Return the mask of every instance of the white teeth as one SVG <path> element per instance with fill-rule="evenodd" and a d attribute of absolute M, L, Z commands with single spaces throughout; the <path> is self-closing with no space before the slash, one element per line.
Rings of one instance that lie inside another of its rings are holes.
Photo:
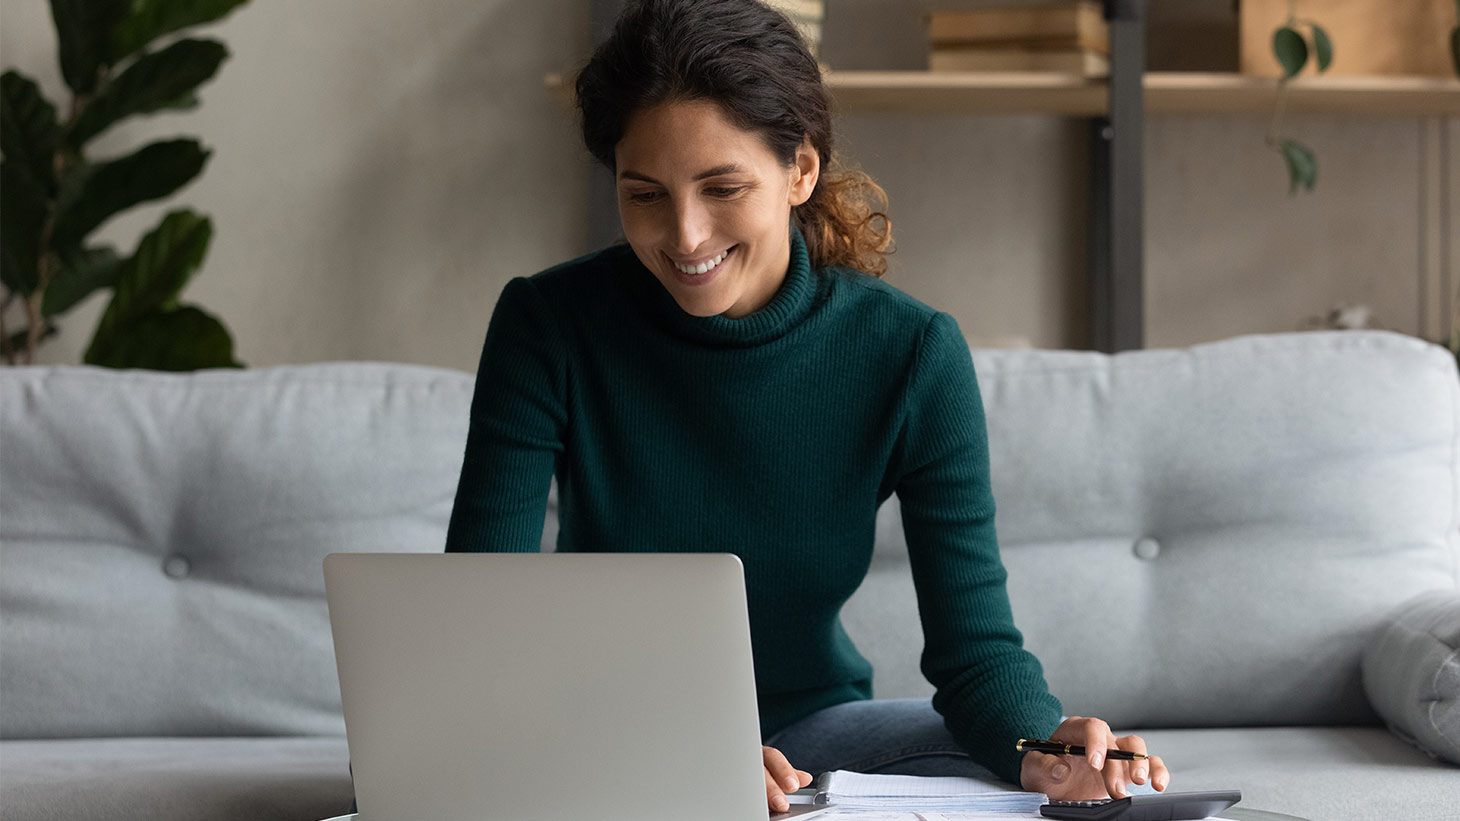
<path fill-rule="evenodd" d="M 728 254 L 728 250 L 711 260 L 696 266 L 687 266 L 675 264 L 681 271 L 687 274 L 703 274 L 712 269 L 725 259 Z"/>

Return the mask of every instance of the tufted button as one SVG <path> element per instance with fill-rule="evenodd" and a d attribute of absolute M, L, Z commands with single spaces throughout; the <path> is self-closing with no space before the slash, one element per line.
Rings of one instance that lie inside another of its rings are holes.
<path fill-rule="evenodd" d="M 190 563 L 188 559 L 181 555 L 174 554 L 167 557 L 162 566 L 164 574 L 172 578 L 179 579 L 188 576 L 190 572 Z"/>
<path fill-rule="evenodd" d="M 1156 539 L 1149 537 L 1144 537 L 1137 541 L 1134 547 L 1134 552 L 1137 557 L 1144 560 L 1153 560 L 1160 554 L 1160 544 Z"/>

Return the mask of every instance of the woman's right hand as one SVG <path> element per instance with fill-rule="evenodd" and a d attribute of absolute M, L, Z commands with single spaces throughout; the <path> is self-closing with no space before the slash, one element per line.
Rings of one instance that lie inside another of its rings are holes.
<path fill-rule="evenodd" d="M 768 807 L 771 812 L 783 812 L 789 809 L 789 802 L 785 795 L 807 786 L 811 783 L 812 777 L 808 772 L 795 769 L 781 752 L 772 747 L 762 746 Z"/>

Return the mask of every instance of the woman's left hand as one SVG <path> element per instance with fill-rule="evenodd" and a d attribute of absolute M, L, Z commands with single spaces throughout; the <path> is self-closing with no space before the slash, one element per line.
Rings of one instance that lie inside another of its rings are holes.
<path fill-rule="evenodd" d="M 1113 760 L 1106 757 L 1107 750 L 1117 749 L 1146 754 L 1145 740 L 1135 735 L 1115 737 L 1107 723 L 1099 719 L 1074 716 L 1064 721 L 1049 739 L 1084 746 L 1086 752 L 1083 757 L 1028 752 L 1023 757 L 1020 781 L 1025 790 L 1045 793 L 1052 800 L 1090 800 L 1108 797 L 1121 798 L 1129 794 L 1125 786 L 1130 783 L 1145 784 L 1149 781 L 1158 792 L 1166 789 L 1171 776 L 1159 755 L 1140 761 Z"/>

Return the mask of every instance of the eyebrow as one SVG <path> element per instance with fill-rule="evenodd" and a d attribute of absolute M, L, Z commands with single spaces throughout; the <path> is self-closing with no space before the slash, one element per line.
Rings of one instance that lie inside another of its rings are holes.
<path fill-rule="evenodd" d="M 734 163 L 726 163 L 714 167 L 700 173 L 693 177 L 694 182 L 712 177 L 744 171 L 741 167 Z M 619 173 L 619 179 L 632 179 L 662 185 L 659 181 L 641 173 L 629 170 L 625 170 Z"/>

